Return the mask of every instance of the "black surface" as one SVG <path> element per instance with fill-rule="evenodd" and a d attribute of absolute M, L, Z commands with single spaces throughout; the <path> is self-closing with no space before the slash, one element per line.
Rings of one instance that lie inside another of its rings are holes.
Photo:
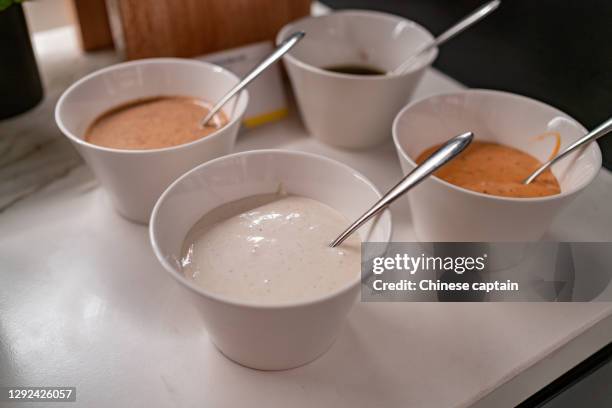
<path fill-rule="evenodd" d="M 14 116 L 27 110 L 34 106 L 42 99 L 43 93 L 42 87 L 22 7 L 19 3 L 0 12 L 0 119 Z"/>
<path fill-rule="evenodd" d="M 579 1 L 575 0 L 502 0 L 502 5 L 489 17 L 442 46 L 435 66 L 452 77 L 470 87 L 501 89 L 529 96 L 544 101 L 566 112 L 591 129 L 612 115 L 612 0 Z M 333 9 L 351 8 L 372 9 L 401 15 L 422 24 L 436 36 L 486 0 L 322 0 Z M 604 165 L 612 169 L 612 136 L 599 141 L 604 151 Z"/>
<path fill-rule="evenodd" d="M 596 353 L 520 404 L 519 408 L 537 407 L 544 408 L 569 408 L 581 406 L 586 407 L 612 407 L 612 342 Z"/>

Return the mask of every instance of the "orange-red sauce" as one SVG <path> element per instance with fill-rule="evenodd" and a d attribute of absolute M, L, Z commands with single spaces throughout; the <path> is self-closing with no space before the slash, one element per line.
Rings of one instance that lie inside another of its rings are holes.
<path fill-rule="evenodd" d="M 170 147 L 191 142 L 207 136 L 229 122 L 223 111 L 216 114 L 206 127 L 200 126 L 200 122 L 209 112 L 210 104 L 190 97 L 174 96 L 160 96 L 151 98 L 136 100 L 114 108 L 98 117 L 90 126 L 86 132 L 85 140 L 91 143 L 106 147 L 121 149 L 153 149 Z"/>
<path fill-rule="evenodd" d="M 537 159 L 526 153 L 514 148 L 494 143 L 474 141 L 459 155 L 453 160 L 437 171 L 434 175 L 450 183 L 467 189 L 486 194 L 510 197 L 539 197 L 560 194 L 560 186 L 555 176 L 548 170 L 531 183 L 523 186 L 522 181 L 541 165 Z M 417 164 L 421 163 L 441 146 L 437 145 L 429 148 L 420 154 L 416 160 Z"/>

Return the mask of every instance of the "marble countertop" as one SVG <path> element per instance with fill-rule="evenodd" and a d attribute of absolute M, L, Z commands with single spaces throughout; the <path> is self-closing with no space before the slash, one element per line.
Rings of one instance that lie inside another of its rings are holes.
<path fill-rule="evenodd" d="M 78 41 L 72 27 L 64 27 L 43 32 L 35 35 L 34 45 L 39 68 L 43 79 L 45 96 L 43 102 L 30 111 L 14 118 L 0 121 L 0 213 L 31 194 L 36 192 L 53 182 L 66 176 L 73 170 L 82 165 L 82 161 L 68 140 L 63 137 L 55 124 L 54 115 L 55 104 L 62 92 L 73 82 L 88 73 L 119 61 L 119 57 L 113 52 L 109 51 L 90 53 L 85 57 L 79 50 Z"/>
<path fill-rule="evenodd" d="M 146 228 L 124 220 L 113 211 L 91 173 L 55 126 L 52 110 L 59 95 L 71 82 L 87 73 L 119 60 L 113 53 L 80 54 L 73 29 L 63 28 L 36 35 L 35 46 L 47 93 L 43 103 L 30 112 L 0 124 L 0 385 L 64 385 L 77 387 L 77 404 L 69 403 L 66 407 L 149 406 L 347 406 L 491 407 L 515 405 L 609 342 L 612 337 L 612 304 L 603 302 L 564 304 L 540 303 L 358 303 L 334 347 L 320 359 L 297 369 L 280 372 L 262 372 L 241 367 L 225 359 L 208 340 L 204 327 L 177 285 L 161 269 L 150 250 Z M 237 150 L 273 147 L 310 151 L 336 158 L 360 170 L 382 189 L 390 187 L 402 174 L 392 144 L 388 143 L 366 152 L 350 152 L 324 147 L 309 137 L 295 114 L 287 120 L 240 133 Z M 612 175 L 603 169 L 591 186 L 560 216 L 550 231 L 551 238 L 594 241 L 612 239 Z M 415 97 L 457 89 L 462 86 L 434 70 L 429 70 Z M 395 240 L 414 239 L 408 208 L 400 201 L 393 205 Z"/>

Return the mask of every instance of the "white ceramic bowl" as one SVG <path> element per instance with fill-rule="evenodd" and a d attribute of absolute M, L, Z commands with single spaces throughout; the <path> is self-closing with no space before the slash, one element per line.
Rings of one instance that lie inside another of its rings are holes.
<path fill-rule="evenodd" d="M 418 59 L 410 70 L 400 76 L 367 76 L 336 73 L 322 69 L 329 66 L 351 64 L 367 64 L 389 72 L 397 67 L 409 56 L 433 39 L 432 35 L 418 24 L 397 16 L 371 11 L 340 11 L 325 16 L 304 18 L 286 25 L 277 36 L 278 43 L 294 31 L 301 30 L 306 32 L 304 39 L 283 57 L 305 125 L 313 136 L 322 142 L 335 146 L 349 148 L 363 148 L 374 145 L 388 139 L 393 118 L 408 101 L 426 69 L 435 60 L 437 49 L 432 50 Z"/>
<path fill-rule="evenodd" d="M 164 95 L 189 96 L 215 102 L 240 80 L 235 75 L 221 67 L 208 63 L 185 59 L 161 58 L 157 59 L 146 59 L 114 65 L 95 72 L 77 81 L 64 92 L 57 103 L 55 113 L 56 122 L 62 132 L 73 144 L 98 178 L 119 213 L 132 221 L 147 223 L 152 209 L 159 196 L 170 183 L 186 171 L 206 161 L 232 152 L 238 130 L 248 102 L 248 94 L 244 92 L 225 106 L 224 110 L 231 120 L 228 124 L 207 137 L 185 144 L 166 148 L 149 150 L 127 150 L 108 148 L 89 143 L 83 140 L 86 129 L 99 115 L 112 108 L 135 99 Z"/>
<path fill-rule="evenodd" d="M 198 166 L 178 179 L 162 194 L 153 212 L 150 225 L 150 234 L 153 250 L 166 271 L 184 287 L 201 313 L 212 340 L 225 356 L 245 366 L 267 370 L 287 369 L 307 363 L 324 353 L 331 345 L 359 293 L 360 283 L 359 277 L 341 289 L 313 300 L 272 305 L 253 304 L 232 299 L 212 293 L 200 287 L 182 273 L 179 260 L 184 239 L 191 227 L 207 212 L 225 203 L 253 195 L 277 191 L 280 182 L 287 192 L 312 198 L 331 206 L 352 220 L 366 210 L 369 205 L 380 198 L 380 193 L 365 177 L 344 164 L 313 154 L 275 150 L 256 150 L 226 156 Z M 387 211 L 379 219 L 360 230 L 361 239 L 388 243 L 391 235 L 391 216 Z"/>
<path fill-rule="evenodd" d="M 431 177 L 408 193 L 414 227 L 419 240 L 425 242 L 450 241 L 537 241 L 545 234 L 556 215 L 584 188 L 595 178 L 601 166 L 601 154 L 597 143 L 592 143 L 582 150 L 559 162 L 551 168 L 560 183 L 562 194 L 539 198 L 511 198 L 486 195 L 455 186 L 436 177 Z M 561 150 L 585 134 L 586 130 L 576 121 L 564 113 L 544 103 L 522 96 L 504 92 L 485 90 L 467 90 L 458 92 L 433 96 L 410 104 L 399 113 L 393 124 L 393 137 L 404 174 L 415 168 L 415 158 L 427 148 L 440 143 L 459 133 L 473 130 L 476 140 L 496 142 L 522 150 L 545 162 L 552 152 L 555 144 L 555 137 L 538 140 L 536 136 L 547 131 L 558 131 L 561 135 Z"/>

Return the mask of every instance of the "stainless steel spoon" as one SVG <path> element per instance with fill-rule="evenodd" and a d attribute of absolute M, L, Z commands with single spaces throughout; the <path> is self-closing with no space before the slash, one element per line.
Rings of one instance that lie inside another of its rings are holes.
<path fill-rule="evenodd" d="M 437 37 L 430 43 L 411 56 L 395 69 L 387 74 L 390 75 L 399 75 L 411 65 L 418 56 L 432 49 L 441 45 L 454 37 L 485 17 L 498 8 L 501 3 L 501 0 L 495 0 L 485 4 L 464 18 Z"/>
<path fill-rule="evenodd" d="M 529 184 L 553 164 L 567 156 L 570 153 L 580 147 L 603 136 L 612 131 L 612 117 L 584 136 L 573 143 L 553 158 L 541 166 L 522 182 L 525 184 Z"/>
<path fill-rule="evenodd" d="M 366 222 L 389 206 L 393 202 L 402 195 L 417 185 L 423 180 L 455 157 L 469 145 L 473 139 L 473 133 L 467 132 L 454 137 L 448 141 L 421 164 L 408 174 L 397 184 L 392 188 L 376 203 L 367 211 L 353 223 L 330 244 L 331 248 L 339 245 Z"/>
<path fill-rule="evenodd" d="M 306 33 L 302 31 L 299 31 L 292 34 L 283 41 L 274 51 L 252 70 L 236 85 L 216 103 L 204 119 L 199 123 L 204 128 L 207 124 L 214 116 L 232 97 L 243 89 L 266 69 L 274 63 L 287 52 L 303 38 Z"/>

